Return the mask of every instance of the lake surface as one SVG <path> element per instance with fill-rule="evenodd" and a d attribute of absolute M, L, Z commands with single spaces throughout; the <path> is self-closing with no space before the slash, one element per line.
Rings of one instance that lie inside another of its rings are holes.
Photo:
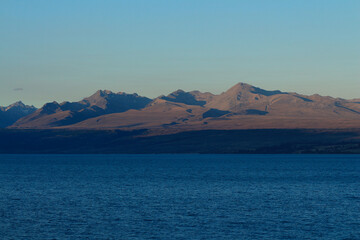
<path fill-rule="evenodd" d="M 355 155 L 0 155 L 0 239 L 196 239 L 360 239 L 360 155 Z"/>

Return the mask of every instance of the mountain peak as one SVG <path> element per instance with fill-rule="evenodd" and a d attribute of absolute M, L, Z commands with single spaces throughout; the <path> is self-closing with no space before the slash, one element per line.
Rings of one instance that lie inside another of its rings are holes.
<path fill-rule="evenodd" d="M 33 106 L 25 105 L 22 101 L 18 101 L 10 105 L 5 108 L 5 111 L 13 110 L 17 109 L 16 110 L 24 111 L 26 110 L 27 111 L 33 110 L 37 109 Z"/>
<path fill-rule="evenodd" d="M 258 94 L 266 96 L 269 96 L 279 94 L 285 94 L 285 93 L 278 90 L 276 90 L 270 91 L 259 88 L 246 83 L 240 82 L 239 82 L 228 90 L 225 92 L 228 94 L 248 93 L 254 94 Z"/>
<path fill-rule="evenodd" d="M 239 87 L 244 88 L 255 87 L 247 83 L 241 82 L 239 82 L 232 87 Z"/>
<path fill-rule="evenodd" d="M 158 98 L 172 102 L 185 103 L 183 104 L 193 105 L 197 105 L 201 106 L 207 103 L 204 101 L 199 100 L 194 93 L 190 92 L 186 92 L 180 89 L 179 89 L 176 91 L 171 93 L 167 96 L 161 96 Z"/>
<path fill-rule="evenodd" d="M 185 91 L 181 89 L 179 89 L 175 91 L 171 94 L 180 94 L 185 93 Z"/>
<path fill-rule="evenodd" d="M 103 90 L 99 90 L 95 92 L 96 93 L 92 95 L 95 95 L 100 96 L 104 96 L 108 95 L 113 94 L 113 92 L 109 90 L 105 90 L 107 89 Z"/>
<path fill-rule="evenodd" d="M 44 114 L 50 114 L 54 113 L 61 108 L 60 107 L 60 106 L 58 102 L 54 101 L 49 103 L 44 104 L 42 108 L 40 110 L 41 113 Z"/>
<path fill-rule="evenodd" d="M 36 108 L 33 106 L 25 105 L 22 101 L 18 101 L 6 107 L 0 107 L 0 128 L 9 126 L 11 125 L 19 119 L 36 111 Z"/>
<path fill-rule="evenodd" d="M 20 107 L 25 108 L 26 106 L 22 101 L 18 101 L 8 106 L 7 109 L 9 108 L 16 107 Z"/>
<path fill-rule="evenodd" d="M 99 90 L 95 92 L 95 93 L 88 97 L 83 100 L 97 100 L 109 97 L 118 96 L 126 96 L 141 97 L 136 93 L 131 94 L 121 91 L 116 93 L 111 91 L 112 90 Z"/>

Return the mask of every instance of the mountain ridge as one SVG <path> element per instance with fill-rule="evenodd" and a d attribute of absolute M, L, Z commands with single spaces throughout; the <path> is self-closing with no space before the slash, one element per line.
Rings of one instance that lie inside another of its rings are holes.
<path fill-rule="evenodd" d="M 36 129 L 59 128 L 90 129 L 122 129 L 126 130 L 147 129 L 170 131 L 180 131 L 210 129 L 246 129 L 269 128 L 343 128 L 360 127 L 360 101 L 356 99 L 349 100 L 314 94 L 309 96 L 292 92 L 284 92 L 277 90 L 266 90 L 244 83 L 240 82 L 221 94 L 214 94 L 207 92 L 193 91 L 187 92 L 180 89 L 169 94 L 152 99 L 135 94 L 130 94 L 122 92 L 115 93 L 108 90 L 100 90 L 78 102 L 47 103 L 41 108 L 30 114 L 19 119 L 9 128 L 32 128 Z"/>
<path fill-rule="evenodd" d="M 21 118 L 30 114 L 37 110 L 34 106 L 26 105 L 21 101 L 18 101 L 5 107 L 0 107 L 0 128 L 3 128 L 11 125 Z"/>
<path fill-rule="evenodd" d="M 14 127 L 24 125 L 28 128 L 54 127 L 70 125 L 91 118 L 101 115 L 127 111 L 131 109 L 139 109 L 148 104 L 151 100 L 145 97 L 142 97 L 136 94 L 127 94 L 122 92 L 114 93 L 108 90 L 99 90 L 87 98 L 85 98 L 78 102 L 68 102 L 66 101 L 59 104 L 58 102 L 47 103 L 35 112 L 18 120 Z"/>

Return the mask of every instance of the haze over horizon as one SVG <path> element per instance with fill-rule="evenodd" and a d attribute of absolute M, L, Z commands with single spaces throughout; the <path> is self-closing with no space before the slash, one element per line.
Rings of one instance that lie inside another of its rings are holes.
<path fill-rule="evenodd" d="M 180 89 L 187 91 L 196 90 L 218 94 L 241 81 L 264 89 L 299 93 L 311 95 L 316 93 L 349 99 L 360 98 L 358 91 L 360 85 L 360 2 L 356 0 L 280 1 L 203 1 L 84 1 L 16 1 L 4 0 L 0 8 L 0 28 L 2 32 L 0 64 L 0 106 L 5 106 L 20 100 L 27 104 L 39 107 L 50 101 L 78 101 L 99 89 L 106 89 L 116 92 L 137 93 L 151 98 Z"/>

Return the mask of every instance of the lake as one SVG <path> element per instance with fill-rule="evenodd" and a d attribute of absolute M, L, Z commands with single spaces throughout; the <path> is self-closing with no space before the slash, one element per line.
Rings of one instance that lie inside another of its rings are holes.
<path fill-rule="evenodd" d="M 0 239 L 192 239 L 360 239 L 360 155 L 198 155 L 194 154 L 180 155 L 0 155 Z"/>

